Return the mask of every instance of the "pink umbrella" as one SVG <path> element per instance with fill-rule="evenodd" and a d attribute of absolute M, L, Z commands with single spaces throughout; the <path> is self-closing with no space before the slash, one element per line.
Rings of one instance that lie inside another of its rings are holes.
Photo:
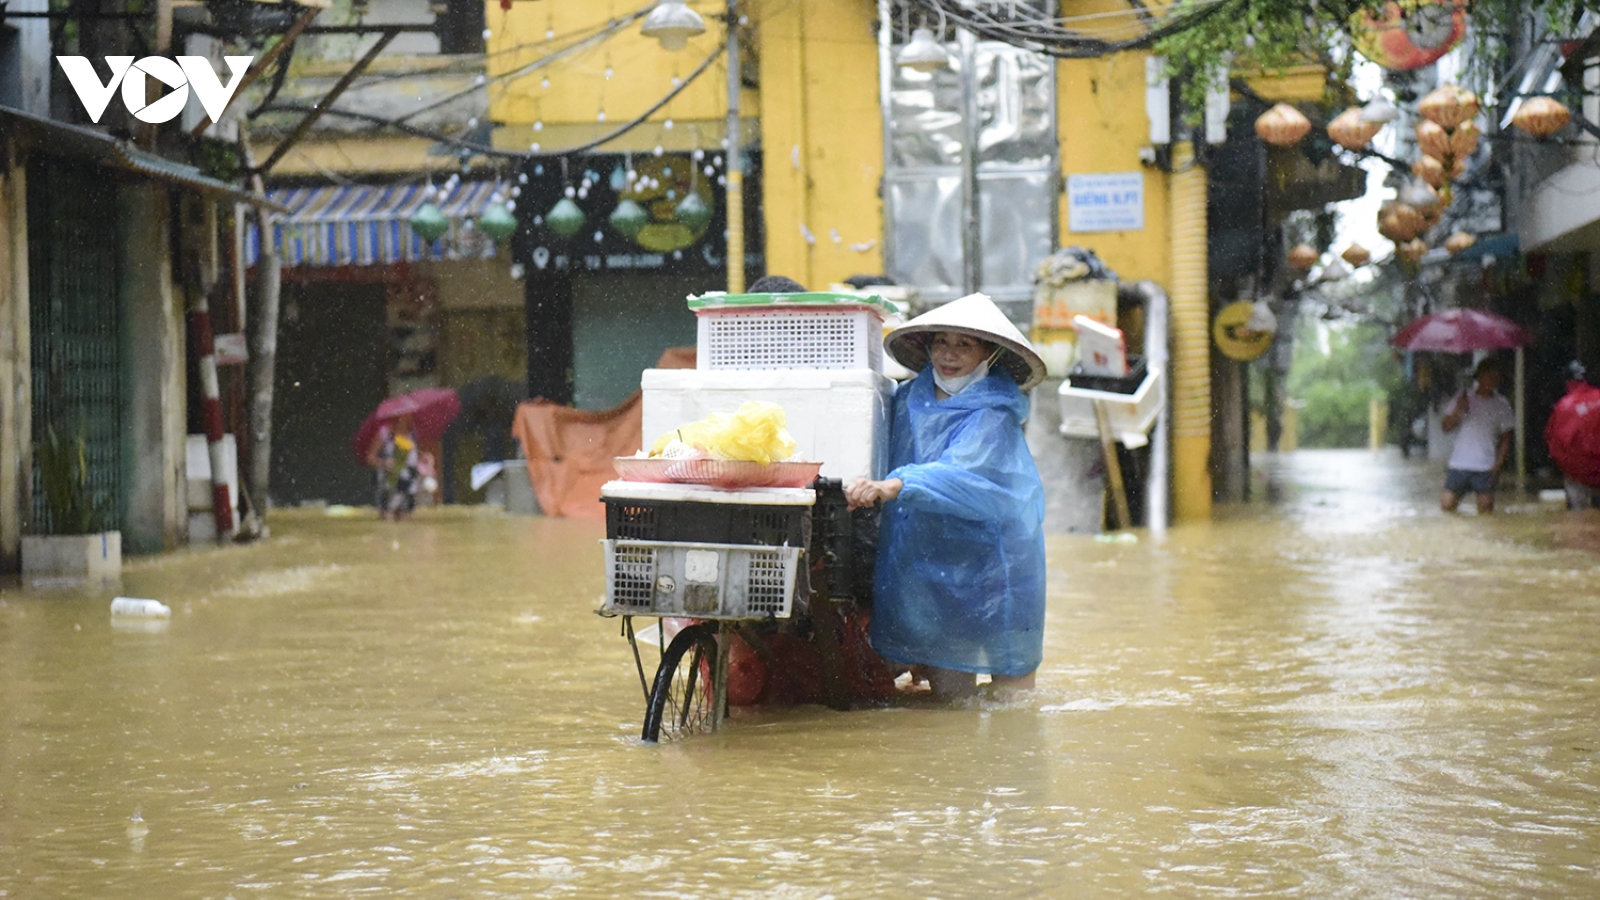
<path fill-rule="evenodd" d="M 365 419 L 352 440 L 351 449 L 358 459 L 364 460 L 380 427 L 387 422 L 407 414 L 412 415 L 413 431 L 419 442 L 430 443 L 439 439 L 461 409 L 456 391 L 448 388 L 425 388 L 386 399 Z"/>
<path fill-rule="evenodd" d="M 1508 319 L 1493 313 L 1472 309 L 1451 309 L 1438 313 L 1420 317 L 1403 328 L 1389 341 L 1392 345 L 1407 350 L 1464 353 L 1480 350 L 1520 347 L 1530 342 L 1531 337 L 1528 332 Z"/>
<path fill-rule="evenodd" d="M 1457 308 L 1418 318 L 1400 330 L 1390 341 L 1392 345 L 1406 350 L 1464 353 L 1480 350 L 1515 348 L 1514 391 L 1516 470 L 1519 487 L 1525 482 L 1526 460 L 1525 436 L 1524 365 L 1522 347 L 1531 341 L 1531 335 L 1526 330 L 1504 317 L 1482 310 Z"/>

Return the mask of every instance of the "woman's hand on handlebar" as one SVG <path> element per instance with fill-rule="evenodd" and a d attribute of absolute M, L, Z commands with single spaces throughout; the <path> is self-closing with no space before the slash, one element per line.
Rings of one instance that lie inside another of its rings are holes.
<path fill-rule="evenodd" d="M 893 500 L 898 496 L 904 484 L 897 477 L 880 481 L 858 479 L 850 483 L 844 490 L 850 510 L 872 506 L 881 501 Z"/>

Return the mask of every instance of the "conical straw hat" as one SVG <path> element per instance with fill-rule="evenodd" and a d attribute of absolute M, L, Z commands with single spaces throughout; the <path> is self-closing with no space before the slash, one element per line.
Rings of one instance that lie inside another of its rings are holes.
<path fill-rule="evenodd" d="M 1018 329 L 987 295 L 976 293 L 955 300 L 922 314 L 890 332 L 885 338 L 885 348 L 901 365 L 918 372 L 928 363 L 927 346 L 932 334 L 941 331 L 962 333 L 1000 345 L 1007 351 L 1001 354 L 996 363 L 1015 380 L 1023 391 L 1027 391 L 1043 380 L 1046 374 L 1045 364 Z"/>

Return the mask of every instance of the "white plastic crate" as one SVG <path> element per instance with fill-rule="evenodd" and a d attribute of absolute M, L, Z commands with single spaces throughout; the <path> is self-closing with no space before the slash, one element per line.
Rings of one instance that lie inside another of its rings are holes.
<path fill-rule="evenodd" d="M 1165 403 L 1164 379 L 1160 370 L 1148 374 L 1133 395 L 1072 387 L 1065 381 L 1058 390 L 1062 418 L 1060 433 L 1072 437 L 1099 438 L 1099 429 L 1093 403 L 1100 400 L 1106 404 L 1112 430 L 1116 439 L 1131 449 L 1141 447 L 1148 443 L 1148 435 Z"/>
<path fill-rule="evenodd" d="M 875 372 L 882 371 L 883 318 L 875 311 L 861 307 L 805 308 L 799 306 L 784 308 L 764 307 L 705 310 L 698 311 L 697 369 L 706 370 L 870 369 Z"/>
<path fill-rule="evenodd" d="M 804 553 L 800 547 L 693 543 L 628 540 L 604 540 L 608 593 L 602 610 L 618 614 L 723 619 L 788 618 L 792 613 L 796 599 L 797 579 L 804 588 L 809 582 L 800 577 Z"/>
<path fill-rule="evenodd" d="M 714 413 L 732 413 L 747 400 L 774 402 L 785 410 L 788 430 L 796 440 L 798 453 L 809 461 L 822 463 L 821 476 L 846 480 L 862 477 L 881 478 L 887 470 L 888 428 L 895 382 L 875 371 L 863 369 L 838 370 L 708 371 L 684 369 L 652 369 L 642 372 L 642 441 L 648 447 L 662 434 Z"/>

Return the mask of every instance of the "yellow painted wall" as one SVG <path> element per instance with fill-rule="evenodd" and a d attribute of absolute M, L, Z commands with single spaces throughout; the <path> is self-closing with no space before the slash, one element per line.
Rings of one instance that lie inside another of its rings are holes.
<path fill-rule="evenodd" d="M 538 3 L 520 2 L 503 12 L 498 3 L 488 3 L 489 40 L 486 47 L 491 119 L 514 126 L 540 122 L 550 125 L 598 123 L 601 110 L 605 113 L 604 123 L 619 124 L 635 117 L 674 88 L 673 77 L 686 77 L 726 40 L 723 23 L 717 17 L 726 7 L 717 0 L 688 0 L 688 5 L 705 19 L 706 32 L 689 40 L 687 48 L 674 52 L 663 49 L 657 40 L 641 35 L 642 19 L 591 46 L 562 56 L 551 64 L 504 80 L 498 80 L 594 33 L 612 19 L 640 8 L 637 0 L 550 0 Z M 673 119 L 677 130 L 696 120 L 722 122 L 726 114 L 726 63 L 720 58 L 667 106 L 650 117 L 653 122 Z M 756 98 L 749 91 L 741 101 L 743 115 L 754 115 Z"/>
<path fill-rule="evenodd" d="M 1076 234 L 1070 231 L 1066 193 L 1059 198 L 1060 243 L 1064 244 L 1091 247 L 1126 283 L 1146 279 L 1168 284 L 1170 243 L 1167 178 L 1160 169 L 1143 165 L 1138 155 L 1141 148 L 1148 145 L 1149 123 L 1145 110 L 1145 53 L 1126 53 L 1098 59 L 1060 61 L 1057 71 L 1057 111 L 1063 186 L 1068 175 L 1137 172 L 1144 173 L 1145 207 L 1143 230 Z"/>
<path fill-rule="evenodd" d="M 762 96 L 763 202 L 765 215 L 767 269 L 817 290 L 855 274 L 881 274 L 884 220 L 879 189 L 884 166 L 874 4 L 865 0 L 761 0 L 759 8 L 760 79 Z M 802 225 L 814 239 L 807 241 Z"/>

